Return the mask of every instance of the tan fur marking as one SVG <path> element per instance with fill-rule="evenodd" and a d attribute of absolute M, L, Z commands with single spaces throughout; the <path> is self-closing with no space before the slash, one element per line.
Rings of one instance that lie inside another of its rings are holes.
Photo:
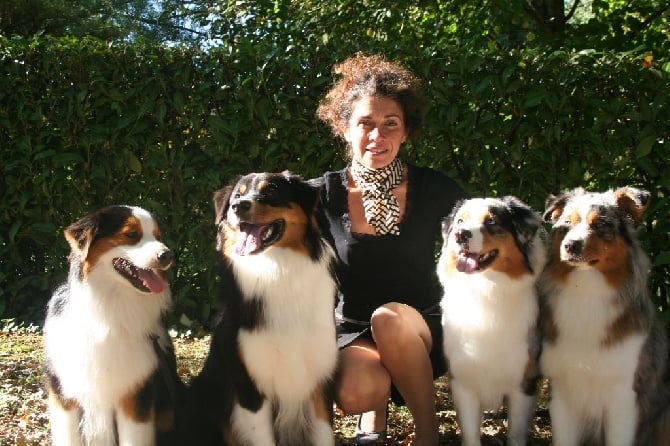
<path fill-rule="evenodd" d="M 137 422 L 144 423 L 151 421 L 154 417 L 154 410 L 152 406 L 151 410 L 146 414 L 142 414 L 138 413 L 136 400 L 137 396 L 137 392 L 135 391 L 126 395 L 121 399 L 120 403 L 120 407 L 127 417 Z"/>
<path fill-rule="evenodd" d="M 638 205 L 637 200 L 631 195 L 631 191 L 627 188 L 621 188 L 614 191 L 617 201 L 617 207 L 624 212 L 630 215 L 633 221 L 636 225 L 642 220 L 642 216 L 648 206 L 648 202 L 643 205 Z"/>
<path fill-rule="evenodd" d="M 558 337 L 558 328 L 554 319 L 552 306 L 545 305 L 542 310 L 541 326 L 542 334 L 543 339 L 553 345 Z"/>
<path fill-rule="evenodd" d="M 629 309 L 624 309 L 620 315 L 609 325 L 606 331 L 606 337 L 601 342 L 601 346 L 605 348 L 610 348 L 617 345 L 634 333 L 641 331 L 643 328 L 643 322 L 634 312 Z"/>
<path fill-rule="evenodd" d="M 586 261 L 591 263 L 594 268 L 602 273 L 610 286 L 616 289 L 620 288 L 628 279 L 630 275 L 630 268 L 628 264 L 629 254 L 629 249 L 625 242 L 619 237 L 610 242 L 604 240 L 593 234 L 586 241 L 583 251 L 583 257 Z"/>
<path fill-rule="evenodd" d="M 326 399 L 324 396 L 324 391 L 323 386 L 318 386 L 312 394 L 312 402 L 315 412 L 317 418 L 329 423 L 331 422 L 330 418 L 331 418 L 329 409 L 327 406 Z"/>
<path fill-rule="evenodd" d="M 524 391 L 528 394 L 535 393 L 537 389 L 537 384 L 540 376 L 539 365 L 537 360 L 529 355 L 524 368 L 524 372 L 521 385 Z"/>
<path fill-rule="evenodd" d="M 568 217 L 568 222 L 569 220 L 572 226 L 579 224 L 582 220 L 582 218 L 578 210 L 575 209 Z"/>
<path fill-rule="evenodd" d="M 247 189 L 247 185 L 245 184 L 240 184 L 238 188 L 238 193 L 241 194 L 245 194 Z"/>
<path fill-rule="evenodd" d="M 246 221 L 253 224 L 269 224 L 282 218 L 285 222 L 284 233 L 279 241 L 275 242 L 274 246 L 293 249 L 305 255 L 309 253 L 304 241 L 308 222 L 308 218 L 299 206 L 292 203 L 290 208 L 268 206 L 254 202 L 246 217 Z M 239 234 L 239 229 L 224 225 L 224 232 L 225 230 L 224 243 L 222 248 L 224 256 L 233 256 L 236 238 Z"/>
<path fill-rule="evenodd" d="M 560 217 L 563 212 L 563 207 L 561 207 L 553 210 L 550 217 L 551 221 L 555 221 Z"/>
<path fill-rule="evenodd" d="M 569 274 L 574 268 L 574 267 L 560 260 L 560 247 L 563 239 L 554 232 L 551 237 L 550 252 L 550 257 L 546 268 L 554 282 L 565 283 Z"/>
<path fill-rule="evenodd" d="M 493 235 L 485 233 L 484 237 L 482 253 L 497 249 L 498 251 L 498 256 L 491 265 L 491 269 L 504 273 L 513 279 L 517 279 L 528 272 L 524 259 L 515 242 L 512 234 L 505 232 L 503 234 Z"/>
<path fill-rule="evenodd" d="M 282 238 L 274 245 L 293 249 L 307 256 L 308 252 L 304 239 L 308 222 L 308 218 L 300 207 L 292 203 L 290 209 L 280 209 L 277 218 L 282 218 L 286 221 L 285 231 Z"/>
<path fill-rule="evenodd" d="M 48 394 L 50 399 L 54 405 L 56 404 L 66 411 L 70 411 L 76 409 L 80 407 L 77 401 L 78 400 L 65 398 L 57 392 L 49 388 Z"/>
<path fill-rule="evenodd" d="M 125 245 L 135 245 L 143 235 L 142 226 L 140 220 L 131 215 L 126 222 L 117 233 L 111 236 L 100 239 L 94 242 L 90 247 L 82 269 L 82 277 L 86 278 L 90 272 L 97 264 L 101 256 L 116 246 Z M 139 237 L 132 239 L 125 235 L 133 232 L 138 233 Z"/>
<path fill-rule="evenodd" d="M 236 242 L 236 238 L 239 234 L 240 231 L 228 224 L 227 220 L 223 220 L 220 229 L 222 233 L 223 242 L 221 247 L 221 251 L 224 256 L 224 258 L 228 258 L 234 255 L 234 247 Z"/>
<path fill-rule="evenodd" d="M 588 226 L 591 227 L 596 223 L 601 216 L 598 212 L 592 211 L 588 213 L 586 217 L 586 221 Z"/>

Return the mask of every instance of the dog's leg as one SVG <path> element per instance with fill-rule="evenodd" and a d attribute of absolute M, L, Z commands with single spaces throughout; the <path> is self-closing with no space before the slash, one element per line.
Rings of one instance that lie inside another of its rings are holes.
<path fill-rule="evenodd" d="M 84 443 L 88 446 L 107 446 L 116 444 L 115 433 L 114 412 L 106 407 L 95 407 L 88 410 L 84 410 L 82 424 L 84 435 Z"/>
<path fill-rule="evenodd" d="M 81 419 L 82 411 L 78 406 L 68 407 L 64 407 L 53 392 L 49 392 L 49 415 L 51 427 L 52 442 L 53 446 L 79 446 L 83 445 L 79 428 Z"/>
<path fill-rule="evenodd" d="M 238 405 L 234 406 L 232 414 L 232 426 L 233 434 L 239 445 L 260 446 L 270 446 L 275 444 L 273 429 L 273 417 L 271 404 L 266 400 L 258 411 L 253 412 Z"/>
<path fill-rule="evenodd" d="M 580 420 L 580 415 L 571 409 L 567 401 L 565 400 L 564 395 L 557 383 L 552 383 L 551 394 L 551 399 L 549 405 L 552 429 L 552 441 L 554 446 L 573 446 L 578 445 L 582 435 L 582 420 Z"/>
<path fill-rule="evenodd" d="M 638 416 L 638 412 L 636 402 L 636 393 L 631 389 L 618 389 L 612 393 L 605 405 L 606 411 L 604 424 L 605 442 L 606 446 L 628 446 L 633 445 L 636 431 Z"/>
<path fill-rule="evenodd" d="M 116 419 L 119 439 L 118 446 L 127 446 L 142 445 L 151 446 L 155 444 L 155 426 L 152 418 L 146 422 L 139 422 L 127 417 L 121 412 L 119 412 Z"/>
<path fill-rule="evenodd" d="M 115 411 L 115 417 L 118 434 L 119 446 L 123 446 L 144 445 L 151 446 L 155 444 L 156 431 L 155 430 L 155 400 L 152 389 L 151 381 L 147 381 L 138 391 L 130 393 L 121 399 Z"/>
<path fill-rule="evenodd" d="M 452 379 L 451 384 L 452 393 L 457 413 L 457 418 L 461 429 L 462 441 L 462 446 L 480 446 L 481 442 L 481 432 L 482 412 L 479 398 L 468 389 L 460 384 L 456 379 Z"/>
<path fill-rule="evenodd" d="M 508 409 L 508 431 L 507 446 L 522 446 L 526 445 L 529 427 L 534 410 L 536 399 L 535 395 L 528 395 L 520 391 L 509 394 Z"/>
<path fill-rule="evenodd" d="M 330 446 L 334 445 L 334 438 L 331 421 L 332 419 L 332 402 L 325 398 L 323 389 L 317 389 L 312 396 L 312 404 L 310 404 L 310 412 L 312 431 L 312 444 L 316 446 Z"/>

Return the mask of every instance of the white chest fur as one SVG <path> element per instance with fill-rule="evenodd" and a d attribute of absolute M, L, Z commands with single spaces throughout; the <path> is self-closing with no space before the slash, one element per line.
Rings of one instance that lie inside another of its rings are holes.
<path fill-rule="evenodd" d="M 150 335 L 165 336 L 160 325 L 161 311 L 169 305 L 169 292 L 151 296 L 128 293 L 122 288 L 103 296 L 99 295 L 86 286 L 76 283 L 70 291 L 69 300 L 60 313 L 48 319 L 45 329 L 45 346 L 51 364 L 60 380 L 64 396 L 78 399 L 82 404 L 111 410 L 120 398 L 141 384 L 156 367 L 157 362 Z"/>
<path fill-rule="evenodd" d="M 441 303 L 443 311 L 444 345 L 451 373 L 467 387 L 479 390 L 481 401 L 491 408 L 496 408 L 505 392 L 520 387 L 528 360 L 530 334 L 536 323 L 538 314 L 538 305 L 532 275 L 527 275 L 517 280 L 499 272 L 488 271 L 479 275 L 454 274 L 449 277 L 442 277 L 445 295 Z"/>
<path fill-rule="evenodd" d="M 597 418 L 602 417 L 602 411 L 614 389 L 627 389 L 632 392 L 634 378 L 641 349 L 646 337 L 645 333 L 636 333 L 613 345 L 606 345 L 602 343 L 607 337 L 608 329 L 623 310 L 617 304 L 617 291 L 608 286 L 601 274 L 589 269 L 573 271 L 564 286 L 548 298 L 558 335 L 555 340 L 545 341 L 541 361 L 542 371 L 556 387 L 571 390 L 563 393 L 563 397 L 571 399 L 571 406 L 586 416 Z"/>
<path fill-rule="evenodd" d="M 294 398 L 303 400 L 311 393 L 315 386 L 331 376 L 335 368 L 337 356 L 334 315 L 335 284 L 328 267 L 329 256 L 324 256 L 317 262 L 288 248 L 271 249 L 267 254 L 250 259 L 237 259 L 234 264 L 234 272 L 245 296 L 262 296 L 264 308 L 262 327 L 254 330 L 242 330 L 239 336 L 239 344 L 245 363 L 256 384 L 263 393 L 281 398 Z"/>

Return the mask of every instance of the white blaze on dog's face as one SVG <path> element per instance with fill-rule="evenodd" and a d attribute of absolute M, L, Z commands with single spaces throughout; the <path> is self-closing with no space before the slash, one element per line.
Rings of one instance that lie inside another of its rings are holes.
<path fill-rule="evenodd" d="M 142 208 L 123 206 L 110 206 L 83 218 L 67 228 L 65 234 L 73 250 L 73 255 L 79 258 L 81 265 L 80 278 L 93 284 L 99 279 L 110 279 L 115 282 L 131 286 L 140 291 L 150 293 L 162 293 L 168 287 L 162 273 L 171 266 L 173 259 L 172 253 L 161 241 L 161 232 L 156 221 L 150 213 Z"/>
<path fill-rule="evenodd" d="M 504 200 L 493 198 L 476 198 L 465 201 L 453 212 L 446 239 L 447 267 L 451 273 L 481 273 L 489 270 L 503 273 L 515 278 L 527 273 L 533 273 L 533 267 L 530 257 L 530 246 L 540 225 L 539 217 L 520 201 L 507 196 Z"/>

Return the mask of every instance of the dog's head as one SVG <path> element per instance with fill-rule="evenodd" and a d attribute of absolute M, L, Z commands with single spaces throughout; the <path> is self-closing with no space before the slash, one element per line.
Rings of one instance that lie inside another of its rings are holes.
<path fill-rule="evenodd" d="M 115 205 L 107 207 L 87 215 L 66 228 L 65 237 L 71 248 L 70 260 L 79 280 L 91 283 L 103 280 L 120 282 L 146 293 L 161 293 L 168 288 L 163 275 L 173 262 L 173 254 L 161 241 L 161 232 L 155 218 L 147 211 L 139 207 L 119 206 Z"/>
<path fill-rule="evenodd" d="M 538 274 L 542 267 L 545 258 L 542 235 L 542 221 L 539 215 L 521 200 L 511 196 L 500 198 L 476 198 L 462 201 L 456 205 L 451 214 L 443 223 L 443 237 L 442 258 L 450 272 L 471 273 L 479 273 L 489 270 L 501 272 L 515 278 L 525 274 Z"/>
<path fill-rule="evenodd" d="M 603 272 L 618 269 L 628 262 L 630 247 L 636 240 L 636 230 L 649 203 L 649 192 L 631 187 L 623 187 L 601 193 L 587 192 L 581 187 L 547 198 L 544 216 L 545 220 L 552 223 L 551 238 L 551 256 L 553 260 L 563 262 L 573 267 L 595 268 Z"/>
<path fill-rule="evenodd" d="M 230 185 L 214 193 L 214 200 L 217 231 L 217 249 L 227 258 L 256 255 L 274 248 L 286 248 L 298 250 L 314 258 L 320 253 L 314 251 L 318 245 L 314 242 L 318 235 L 313 216 L 318 197 L 318 189 L 305 181 L 299 176 L 286 171 L 279 173 L 251 173 L 237 179 Z"/>

